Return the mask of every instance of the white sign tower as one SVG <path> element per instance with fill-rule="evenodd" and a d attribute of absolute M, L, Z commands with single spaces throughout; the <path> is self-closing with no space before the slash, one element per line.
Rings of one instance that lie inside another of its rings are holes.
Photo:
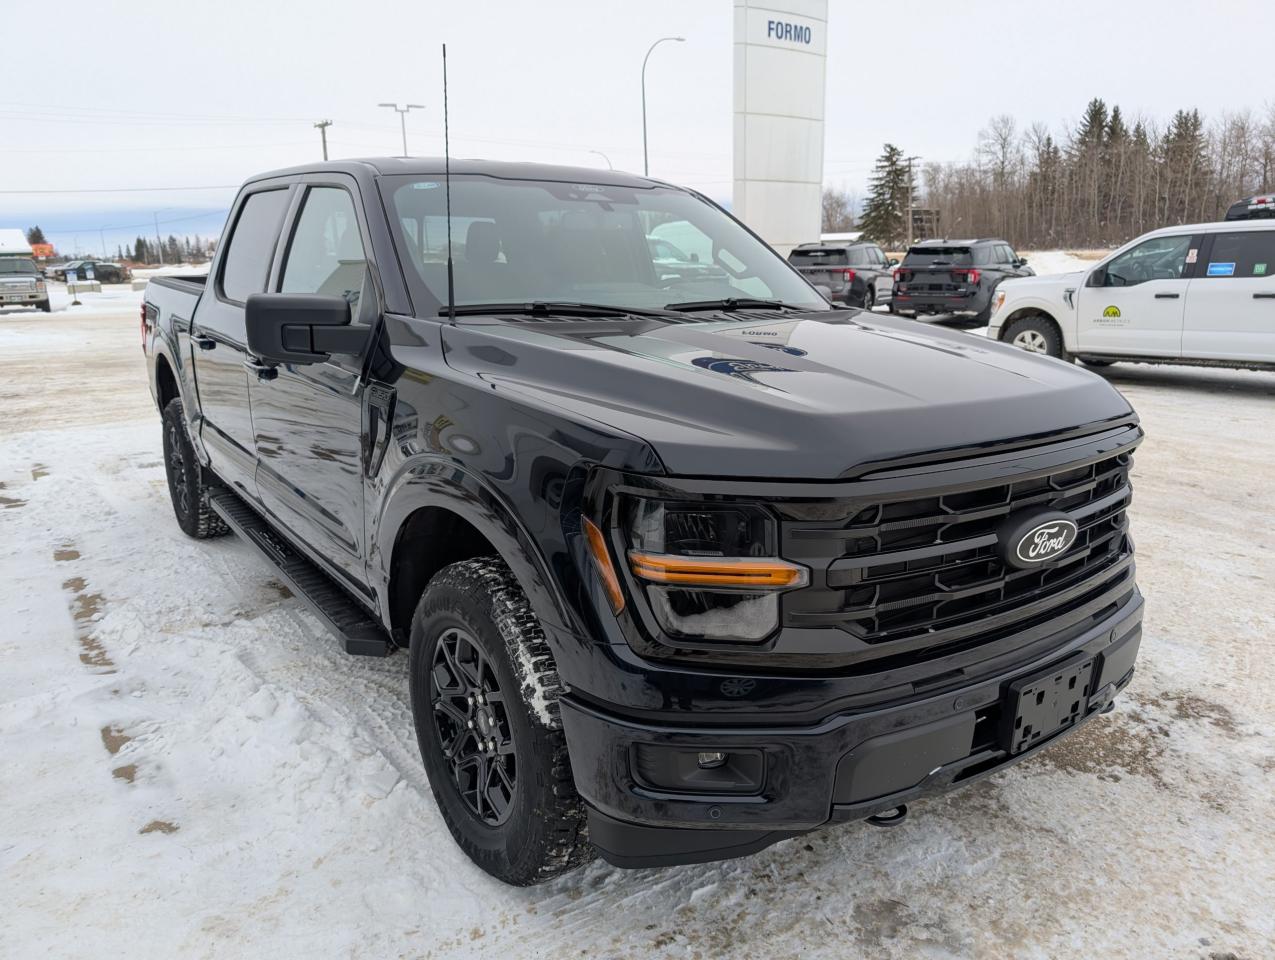
<path fill-rule="evenodd" d="M 827 0 L 734 0 L 734 174 L 733 213 L 784 255 L 798 243 L 819 240 L 823 173 Z"/>

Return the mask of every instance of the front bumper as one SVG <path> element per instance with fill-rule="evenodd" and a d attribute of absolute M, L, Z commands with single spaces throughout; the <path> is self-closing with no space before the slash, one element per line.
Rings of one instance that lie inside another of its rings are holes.
<path fill-rule="evenodd" d="M 709 861 L 751 854 L 779 840 L 834 822 L 864 819 L 997 772 L 1072 732 L 1106 709 L 1131 678 L 1141 636 L 1142 598 L 1137 592 L 1104 619 L 1052 651 L 972 684 L 949 686 L 939 693 L 830 716 L 810 726 L 706 725 L 722 718 L 705 716 L 705 727 L 687 727 L 684 712 L 675 724 L 621 716 L 597 704 L 567 696 L 560 703 L 578 790 L 589 808 L 591 838 L 605 859 L 619 866 L 638 867 Z M 1002 746 L 998 731 L 1009 682 L 1079 657 L 1093 659 L 1092 686 L 1076 724 L 1020 753 L 1012 754 Z M 642 774 L 640 757 L 662 752 L 717 752 L 762 758 L 750 768 L 756 772 L 757 789 L 698 787 L 693 790 L 657 788 Z"/>
<path fill-rule="evenodd" d="M 10 290 L 0 287 L 0 306 L 28 305 L 42 303 L 48 299 L 47 291 L 42 292 L 37 290 Z"/>

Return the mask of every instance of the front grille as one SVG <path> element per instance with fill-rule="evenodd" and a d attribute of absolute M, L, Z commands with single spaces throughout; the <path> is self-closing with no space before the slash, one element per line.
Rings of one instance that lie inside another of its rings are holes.
<path fill-rule="evenodd" d="M 1036 624 L 1085 605 L 1132 578 L 1132 550 L 1126 513 L 1131 497 L 1131 454 L 1125 451 L 1085 464 L 976 489 L 936 493 L 911 499 L 874 502 L 845 501 L 842 515 L 813 522 L 787 518 L 784 522 L 785 557 L 806 562 L 816 572 L 810 587 L 787 596 L 783 616 L 790 627 L 838 627 L 866 645 L 898 645 L 936 655 L 956 642 L 982 642 Z M 997 530 L 1011 513 L 1045 509 L 1062 510 L 1080 527 L 1076 541 L 1062 557 L 1025 571 L 1007 566 L 999 559 Z"/>

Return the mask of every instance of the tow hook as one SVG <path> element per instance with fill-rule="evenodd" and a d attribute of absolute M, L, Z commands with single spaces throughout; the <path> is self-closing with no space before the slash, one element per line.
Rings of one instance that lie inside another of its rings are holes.
<path fill-rule="evenodd" d="M 891 828 L 902 824 L 907 817 L 908 811 L 906 804 L 901 804 L 891 810 L 868 817 L 864 822 L 880 828 Z"/>

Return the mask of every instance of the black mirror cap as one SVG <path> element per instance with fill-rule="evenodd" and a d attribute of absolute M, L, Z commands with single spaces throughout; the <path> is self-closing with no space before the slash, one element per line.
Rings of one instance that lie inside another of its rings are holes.
<path fill-rule="evenodd" d="M 348 327 L 351 321 L 350 305 L 344 297 L 308 294 L 259 293 L 248 296 L 245 308 L 245 321 L 249 353 L 258 359 L 279 363 L 310 364 L 326 360 L 330 355 L 315 344 L 314 328 Z"/>
<path fill-rule="evenodd" d="M 1104 287 L 1106 284 L 1106 271 L 1105 267 L 1100 267 L 1089 274 L 1085 285 L 1092 288 L 1099 287 Z"/>

